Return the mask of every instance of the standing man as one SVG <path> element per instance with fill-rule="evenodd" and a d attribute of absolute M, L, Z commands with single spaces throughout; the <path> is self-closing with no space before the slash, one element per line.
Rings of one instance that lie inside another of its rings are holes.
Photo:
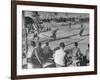
<path fill-rule="evenodd" d="M 39 39 L 39 35 L 37 31 L 38 30 L 34 31 L 34 40 L 36 37 L 38 41 Z"/>
<path fill-rule="evenodd" d="M 55 41 L 56 39 L 56 34 L 59 29 L 54 30 L 52 32 L 52 36 L 54 39 Z"/>
<path fill-rule="evenodd" d="M 89 43 L 88 45 L 88 49 L 86 51 L 86 55 L 85 55 L 87 60 L 89 60 L 89 50 L 90 52 L 89 47 Z"/>
<path fill-rule="evenodd" d="M 69 27 L 69 32 L 71 29 L 71 25 L 72 25 L 70 20 Z"/>
<path fill-rule="evenodd" d="M 84 56 L 86 64 L 86 65 L 90 65 L 89 64 L 90 56 L 89 58 L 90 54 L 89 56 L 90 50 L 89 49 L 89 45 L 88 43 L 88 48 L 85 53 L 86 53 Z"/>
<path fill-rule="evenodd" d="M 56 67 L 64 67 L 65 65 L 65 56 L 66 54 L 64 50 L 65 46 L 65 45 L 62 41 L 59 45 L 60 49 L 55 52 L 54 57 L 54 61 L 56 65 Z"/>
<path fill-rule="evenodd" d="M 34 41 L 32 41 L 30 46 L 28 47 L 27 60 L 27 68 L 30 69 L 34 68 L 33 62 L 33 58 L 32 60 L 33 57 L 32 54 L 33 56 L 33 52 L 34 50 L 36 45 Z"/>
<path fill-rule="evenodd" d="M 39 34 L 36 24 L 34 24 L 36 23 L 32 24 L 34 30 L 32 31 L 34 32 L 33 37 L 33 41 L 36 37 L 38 41 L 39 39 Z"/>
<path fill-rule="evenodd" d="M 79 34 L 81 36 L 82 36 L 84 29 L 82 24 L 81 23 L 81 28 Z"/>

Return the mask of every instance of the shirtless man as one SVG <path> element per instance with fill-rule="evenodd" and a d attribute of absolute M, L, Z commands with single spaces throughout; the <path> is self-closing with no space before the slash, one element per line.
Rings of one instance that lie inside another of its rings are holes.
<path fill-rule="evenodd" d="M 72 59 L 73 63 L 72 64 L 73 66 L 77 66 L 77 61 L 78 63 L 81 53 L 81 51 L 79 47 L 78 48 L 78 43 L 76 41 L 74 44 L 75 47 L 73 48 Z"/>

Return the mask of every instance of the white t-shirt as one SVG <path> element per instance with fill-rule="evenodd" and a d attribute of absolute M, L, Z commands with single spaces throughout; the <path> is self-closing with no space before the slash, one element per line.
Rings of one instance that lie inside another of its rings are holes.
<path fill-rule="evenodd" d="M 65 65 L 64 61 L 65 62 L 64 58 L 66 53 L 65 53 L 63 49 L 60 49 L 56 51 L 54 55 L 54 59 L 55 63 L 63 66 Z"/>

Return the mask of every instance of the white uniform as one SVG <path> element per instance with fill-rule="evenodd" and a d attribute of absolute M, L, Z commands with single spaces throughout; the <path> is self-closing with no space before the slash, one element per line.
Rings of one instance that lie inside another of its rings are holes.
<path fill-rule="evenodd" d="M 65 53 L 63 49 L 60 49 L 56 51 L 54 55 L 54 60 L 56 64 L 63 66 L 65 65 L 65 61 L 64 58 L 66 53 Z"/>

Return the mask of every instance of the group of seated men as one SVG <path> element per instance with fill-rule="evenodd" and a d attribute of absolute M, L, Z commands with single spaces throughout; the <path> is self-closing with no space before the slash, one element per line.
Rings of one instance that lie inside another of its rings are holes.
<path fill-rule="evenodd" d="M 31 46 L 28 48 L 28 52 L 26 56 L 27 56 L 27 66 L 28 70 L 30 68 L 43 68 L 43 65 L 50 59 L 52 59 L 52 63 L 51 61 L 52 65 L 51 63 L 48 67 L 52 66 L 53 67 L 63 67 L 72 65 L 73 66 L 87 66 L 89 63 L 89 43 L 88 45 L 88 49 L 87 49 L 85 54 L 83 55 L 81 52 L 80 47 L 79 49 L 78 44 L 76 41 L 74 44 L 75 47 L 72 49 L 72 53 L 68 53 L 68 51 L 63 49 L 66 47 L 65 46 L 64 42 L 62 42 L 60 43 L 58 48 L 55 50 L 51 50 L 51 49 L 48 42 L 47 41 L 45 45 L 42 49 L 40 41 L 37 45 L 33 40 L 31 43 Z"/>

